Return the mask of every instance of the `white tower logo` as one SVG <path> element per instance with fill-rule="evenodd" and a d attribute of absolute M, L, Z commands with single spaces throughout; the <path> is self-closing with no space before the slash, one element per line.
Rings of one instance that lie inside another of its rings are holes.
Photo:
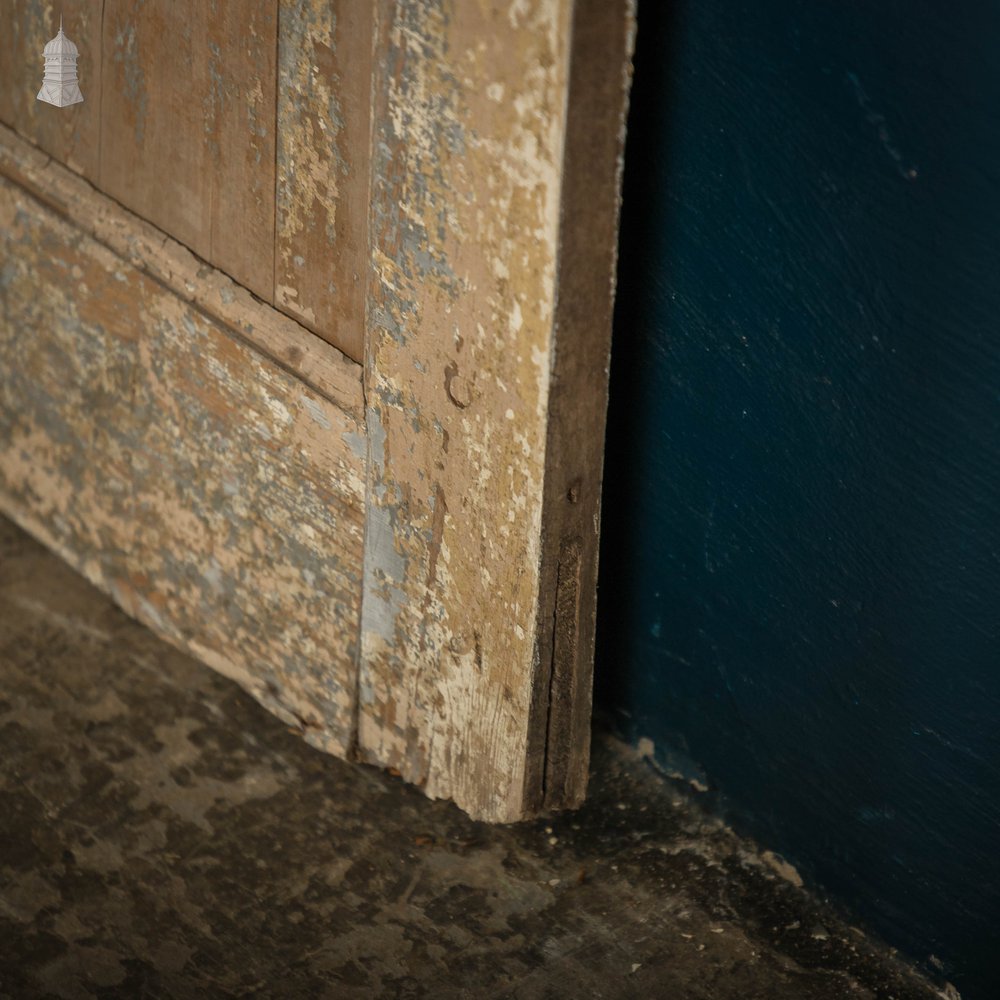
<path fill-rule="evenodd" d="M 84 101 L 78 84 L 77 69 L 78 50 L 76 45 L 63 33 L 61 17 L 58 35 L 46 44 L 44 50 L 45 71 L 42 86 L 37 96 L 38 100 L 60 107 L 72 105 Z"/>

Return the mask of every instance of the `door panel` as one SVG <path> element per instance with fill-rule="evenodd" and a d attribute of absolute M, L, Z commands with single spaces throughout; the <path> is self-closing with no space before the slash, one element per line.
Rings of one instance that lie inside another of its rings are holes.
<path fill-rule="evenodd" d="M 353 729 L 364 505 L 360 407 L 325 398 L 275 363 L 234 338 L 226 327 L 86 234 L 84 214 L 117 210 L 98 194 L 77 203 L 76 217 L 67 220 L 6 179 L 0 178 L 0 258 L 3 272 L 0 317 L 0 492 L 5 510 L 156 632 L 238 681 L 318 746 L 342 755 L 349 751 Z"/>
<path fill-rule="evenodd" d="M 26 0 L 3 0 L 10 5 L 10 43 L 0 47 L 0 120 L 245 287 L 357 361 L 362 358 L 367 264 L 370 107 L 373 9 L 351 0 L 220 0 L 211 4 L 193 0 L 69 0 L 59 8 Z M 81 51 L 78 66 L 84 103 L 56 109 L 35 99 L 43 72 L 42 48 L 56 30 L 61 9 L 67 34 Z"/>
<path fill-rule="evenodd" d="M 266 251 L 274 239 L 274 137 L 277 25 L 275 0 L 221 0 L 217 3 L 170 0 L 106 0 L 104 18 L 102 144 L 100 187 L 131 210 L 150 221 L 266 300 L 273 300 L 274 274 L 273 256 Z"/>

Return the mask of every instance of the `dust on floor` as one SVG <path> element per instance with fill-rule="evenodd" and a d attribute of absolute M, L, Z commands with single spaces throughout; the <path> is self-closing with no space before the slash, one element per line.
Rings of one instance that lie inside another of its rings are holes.
<path fill-rule="evenodd" d="M 842 998 L 925 1000 L 943 995 L 798 887 L 793 873 L 703 813 L 692 795 L 664 780 L 607 738 L 595 737 L 592 795 L 575 814 L 501 828 L 474 823 L 447 802 L 433 802 L 385 773 L 329 758 L 312 749 L 230 682 L 155 638 L 13 525 L 0 518 L 0 997 L 116 998 L 311 997 L 672 998 L 676 1000 L 832 1000 Z"/>

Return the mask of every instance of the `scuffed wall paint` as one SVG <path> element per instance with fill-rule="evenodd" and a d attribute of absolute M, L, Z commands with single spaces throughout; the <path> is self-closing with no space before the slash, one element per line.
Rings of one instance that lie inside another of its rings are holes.
<path fill-rule="evenodd" d="M 554 300 L 571 3 L 553 0 L 500 4 L 384 0 L 379 6 L 377 46 L 383 55 L 375 77 L 372 207 L 373 278 L 366 379 L 370 465 L 358 737 L 363 758 L 395 767 L 407 778 L 485 818 L 501 820 L 522 816 L 527 731 L 535 673 L 534 614 L 539 594 L 541 508 Z"/>
<path fill-rule="evenodd" d="M 966 1000 L 998 997 L 996 942 L 1000 916 L 1000 385 L 1000 194 L 999 5 L 983 1 L 952 9 L 929 0 L 849 0 L 835 5 L 774 0 L 751 6 L 717 0 L 647 1 L 640 8 L 633 151 L 626 157 L 621 305 L 613 370 L 603 637 L 604 708 L 620 710 L 630 733 L 654 738 L 660 759 L 723 796 L 730 819 L 794 862 L 804 876 L 954 984 Z"/>

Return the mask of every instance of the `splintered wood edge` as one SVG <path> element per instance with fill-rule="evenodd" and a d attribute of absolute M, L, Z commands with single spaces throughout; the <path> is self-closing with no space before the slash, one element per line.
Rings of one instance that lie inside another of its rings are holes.
<path fill-rule="evenodd" d="M 362 366 L 284 314 L 263 302 L 223 272 L 209 265 L 181 244 L 95 188 L 90 183 L 47 155 L 8 127 L 0 123 L 0 173 L 135 267 L 221 324 L 232 333 L 342 409 L 360 419 L 363 413 Z"/>

